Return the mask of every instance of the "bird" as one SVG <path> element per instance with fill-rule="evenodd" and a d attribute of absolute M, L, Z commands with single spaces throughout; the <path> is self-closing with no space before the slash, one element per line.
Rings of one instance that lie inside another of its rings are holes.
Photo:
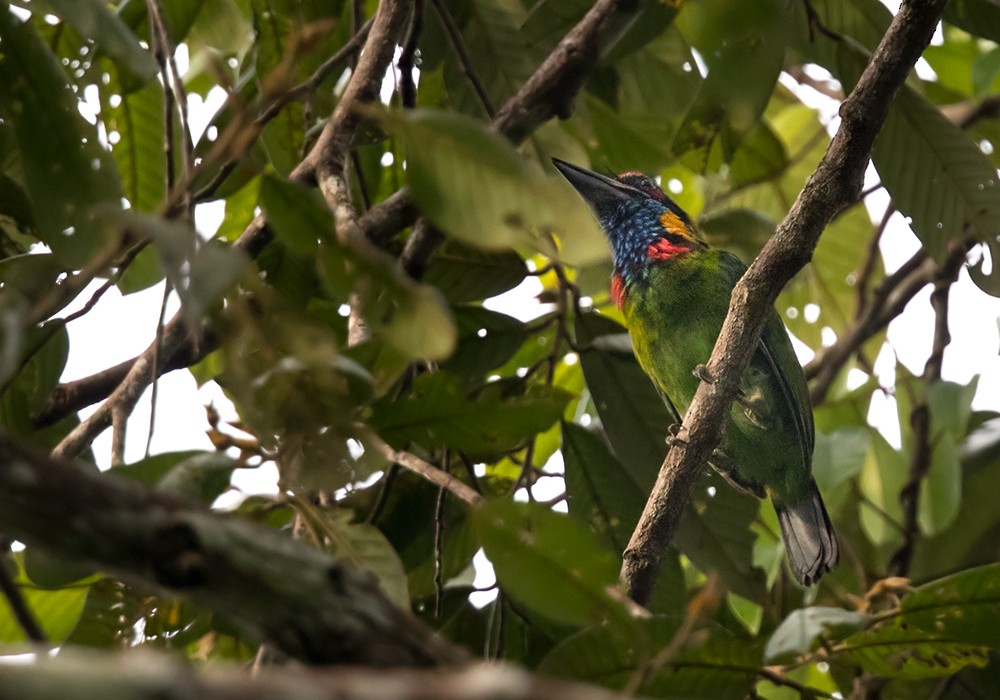
<path fill-rule="evenodd" d="M 614 265 L 610 295 L 624 316 L 637 360 L 675 414 L 684 416 L 702 379 L 711 380 L 705 368 L 726 317 L 733 289 L 747 268 L 734 254 L 710 246 L 687 214 L 649 176 L 631 171 L 612 178 L 556 158 L 552 163 L 591 208 L 611 245 Z M 790 570 L 800 585 L 811 586 L 839 562 L 839 542 L 811 470 L 815 433 L 811 404 L 805 378 L 783 323 L 772 307 L 732 408 L 722 441 L 708 462 L 735 488 L 772 501 L 778 518 Z"/>

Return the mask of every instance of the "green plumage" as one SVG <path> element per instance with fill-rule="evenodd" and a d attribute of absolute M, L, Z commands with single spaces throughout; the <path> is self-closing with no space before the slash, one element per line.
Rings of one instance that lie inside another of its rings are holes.
<path fill-rule="evenodd" d="M 693 371 L 697 365 L 707 362 L 725 319 L 733 287 L 746 268 L 737 258 L 727 253 L 708 248 L 667 261 L 653 261 L 648 274 L 648 284 L 631 288 L 622 305 L 638 362 L 663 394 L 667 396 L 682 417 L 686 412 L 700 383 Z M 755 353 L 741 383 L 739 400 L 735 404 L 719 451 L 730 460 L 718 459 L 716 467 L 745 489 L 760 497 L 767 496 L 792 503 L 808 495 L 813 487 L 809 468 L 814 442 L 813 424 L 806 384 L 783 325 L 772 310 L 762 335 L 760 349 Z"/>
<path fill-rule="evenodd" d="M 556 160 L 559 169 L 594 209 L 614 249 L 615 275 L 612 291 L 625 317 L 637 359 L 665 399 L 683 417 L 700 383 L 695 369 L 707 363 L 727 315 L 732 290 L 747 268 L 736 256 L 710 248 L 687 217 L 648 177 L 632 173 L 613 179 Z M 777 512 L 791 570 L 799 582 L 809 586 L 838 562 L 839 544 L 810 470 L 815 439 L 813 419 L 806 381 L 786 331 L 776 312 L 771 308 L 757 349 L 744 375 L 723 439 L 709 463 L 736 487 L 772 501 Z"/>

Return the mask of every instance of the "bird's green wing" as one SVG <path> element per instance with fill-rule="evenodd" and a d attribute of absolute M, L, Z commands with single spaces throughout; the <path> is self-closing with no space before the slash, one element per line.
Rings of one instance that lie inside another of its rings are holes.
<path fill-rule="evenodd" d="M 769 313 L 760 340 L 759 355 L 769 366 L 784 396 L 788 408 L 793 418 L 796 430 L 808 451 L 804 463 L 809 464 L 815 441 L 815 433 L 813 417 L 807 385 L 787 332 L 776 311 L 772 309 Z M 746 266 L 734 255 L 720 251 L 720 268 L 734 285 L 746 270 Z"/>

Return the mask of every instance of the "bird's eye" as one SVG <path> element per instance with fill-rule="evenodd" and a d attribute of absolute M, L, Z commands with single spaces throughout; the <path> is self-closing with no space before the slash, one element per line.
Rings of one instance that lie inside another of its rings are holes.
<path fill-rule="evenodd" d="M 653 179 L 641 173 L 635 172 L 621 174 L 618 178 L 620 182 L 640 191 L 655 200 L 666 203 L 668 198 Z"/>

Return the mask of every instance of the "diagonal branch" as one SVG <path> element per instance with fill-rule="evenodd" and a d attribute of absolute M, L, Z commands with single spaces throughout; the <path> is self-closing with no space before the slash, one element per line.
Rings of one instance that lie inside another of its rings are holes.
<path fill-rule="evenodd" d="M 913 408 L 910 418 L 914 436 L 909 477 L 901 490 L 899 498 L 903 513 L 903 541 L 891 558 L 888 568 L 888 576 L 908 576 L 920 530 L 918 520 L 920 485 L 931 469 L 934 445 L 932 441 L 929 404 L 925 395 Z M 957 277 L 959 270 L 942 267 L 938 272 L 931 297 L 931 303 L 935 316 L 933 347 L 923 372 L 924 392 L 940 380 L 944 353 L 951 340 L 948 324 L 948 311 L 950 290 Z"/>
<path fill-rule="evenodd" d="M 212 610 L 230 616 L 244 631 L 293 657 L 309 663 L 354 664 L 380 666 L 455 666 L 467 663 L 466 654 L 441 638 L 416 618 L 395 606 L 382 592 L 372 575 L 274 530 L 238 518 L 224 517 L 165 493 L 153 491 L 133 481 L 110 474 L 96 474 L 70 462 L 25 449 L 0 432 L 0 491 L 6 495 L 0 514 L 0 529 L 8 536 L 75 561 L 91 564 L 133 583 L 186 596 Z"/>
<path fill-rule="evenodd" d="M 822 230 L 840 210 L 857 200 L 874 140 L 888 112 L 890 102 L 930 40 L 946 0 L 911 0 L 903 3 L 852 92 L 840 108 L 841 125 L 822 160 L 775 233 L 733 291 L 728 315 L 707 366 L 712 383 L 702 382 L 687 413 L 676 444 L 671 449 L 662 466 L 653 491 L 626 550 L 621 576 L 630 596 L 641 603 L 649 599 L 663 554 L 670 542 L 700 470 L 719 441 L 741 377 L 757 345 L 765 319 L 783 285 L 809 261 Z"/>

